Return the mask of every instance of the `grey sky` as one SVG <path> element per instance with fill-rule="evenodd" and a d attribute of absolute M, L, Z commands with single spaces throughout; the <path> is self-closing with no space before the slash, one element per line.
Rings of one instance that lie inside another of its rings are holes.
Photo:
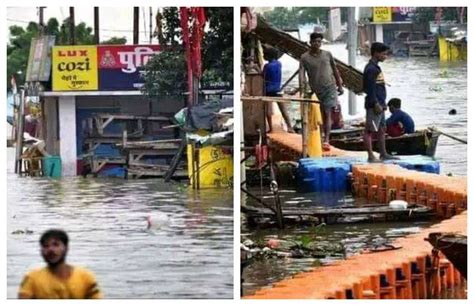
<path fill-rule="evenodd" d="M 114 36 L 121 37 L 125 36 L 127 39 L 127 44 L 131 44 L 133 40 L 133 7 L 100 7 L 99 11 L 100 27 L 100 39 L 105 40 Z M 34 21 L 38 22 L 39 19 L 36 7 L 7 7 L 7 26 L 16 25 L 25 27 L 30 21 Z M 140 7 L 140 19 L 139 24 L 140 35 L 139 42 L 142 44 L 149 44 L 149 28 L 150 24 L 149 7 Z M 46 23 L 48 19 L 55 17 L 60 22 L 69 16 L 69 7 L 63 7 L 51 6 L 44 9 L 44 19 Z M 88 26 L 93 27 L 93 7 L 75 7 L 75 19 L 76 23 L 85 22 Z M 152 7 L 153 14 L 152 19 L 152 32 L 154 29 L 155 25 L 154 18 L 158 7 Z M 154 37 L 153 43 L 158 43 Z"/>

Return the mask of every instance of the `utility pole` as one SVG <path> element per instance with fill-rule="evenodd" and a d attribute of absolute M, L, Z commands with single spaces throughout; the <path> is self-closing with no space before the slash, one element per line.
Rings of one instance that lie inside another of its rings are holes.
<path fill-rule="evenodd" d="M 349 7 L 348 16 L 348 38 L 347 43 L 348 55 L 348 59 L 349 65 L 355 67 L 356 63 L 357 38 L 357 22 L 355 14 L 355 7 Z M 354 116 L 357 112 L 357 104 L 355 92 L 349 91 L 349 114 Z"/>
<path fill-rule="evenodd" d="M 75 33 L 75 22 L 74 7 L 70 7 L 69 9 L 70 15 L 70 43 L 71 45 L 75 45 L 76 44 Z"/>
<path fill-rule="evenodd" d="M 44 8 L 46 7 L 40 7 L 42 6 L 38 7 L 39 23 L 40 34 L 44 34 Z"/>
<path fill-rule="evenodd" d="M 149 43 L 152 44 L 153 31 L 152 26 L 153 15 L 152 11 L 152 7 L 149 7 Z"/>
<path fill-rule="evenodd" d="M 139 7 L 134 7 L 134 11 L 133 30 L 133 44 L 136 45 L 139 43 Z"/>
<path fill-rule="evenodd" d="M 94 40 L 96 45 L 99 45 L 100 43 L 99 26 L 99 7 L 94 7 Z"/>

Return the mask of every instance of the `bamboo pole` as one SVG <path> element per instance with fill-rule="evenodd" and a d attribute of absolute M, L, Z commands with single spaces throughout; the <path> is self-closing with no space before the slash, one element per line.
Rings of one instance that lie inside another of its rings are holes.
<path fill-rule="evenodd" d="M 134 7 L 133 10 L 134 14 L 133 12 L 133 44 L 135 45 L 139 44 L 139 7 Z"/>
<path fill-rule="evenodd" d="M 94 40 L 96 45 L 99 45 L 100 41 L 99 28 L 99 7 L 94 7 Z"/>
<path fill-rule="evenodd" d="M 318 101 L 313 100 L 309 98 L 296 98 L 278 97 L 256 96 L 241 96 L 242 103 L 243 102 L 269 102 L 288 103 L 299 102 L 304 104 L 309 103 L 320 104 L 320 102 Z"/>
<path fill-rule="evenodd" d="M 23 88 L 20 93 L 20 99 L 17 115 L 16 148 L 15 172 L 21 174 L 22 170 L 22 164 L 23 142 L 24 122 L 25 102 L 25 91 Z"/>
<path fill-rule="evenodd" d="M 76 44 L 75 33 L 75 16 L 74 7 L 70 7 L 69 9 L 70 15 L 70 43 L 71 45 L 75 45 Z"/>

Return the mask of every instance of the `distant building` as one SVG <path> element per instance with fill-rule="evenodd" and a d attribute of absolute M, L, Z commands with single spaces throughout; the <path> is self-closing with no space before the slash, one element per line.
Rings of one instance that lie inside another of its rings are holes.
<path fill-rule="evenodd" d="M 427 25 L 415 23 L 413 18 L 416 11 L 416 7 L 361 7 L 359 11 L 359 21 L 360 25 L 359 36 L 359 45 L 362 50 L 367 50 L 374 41 L 382 42 L 390 46 L 393 43 L 396 50 L 407 48 L 402 45 L 407 40 L 426 40 L 429 33 L 429 29 Z M 398 40 L 405 40 L 399 44 Z"/>

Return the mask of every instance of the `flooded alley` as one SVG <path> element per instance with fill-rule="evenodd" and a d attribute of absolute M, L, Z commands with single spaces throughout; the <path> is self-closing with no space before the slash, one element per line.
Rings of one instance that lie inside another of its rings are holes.
<path fill-rule="evenodd" d="M 173 183 L 167 184 L 159 179 L 142 180 L 65 178 L 59 179 L 20 177 L 13 173 L 14 149 L 8 149 L 9 167 L 7 175 L 8 198 L 7 223 L 7 267 L 8 298 L 16 298 L 19 285 L 24 274 L 32 268 L 44 265 L 39 252 L 39 235 L 48 228 L 63 228 L 69 233 L 70 241 L 68 261 L 73 264 L 86 267 L 94 271 L 105 298 L 233 298 L 233 224 L 232 193 L 225 189 L 194 191 L 186 185 Z M 167 215 L 170 221 L 147 230 L 146 216 Z"/>

